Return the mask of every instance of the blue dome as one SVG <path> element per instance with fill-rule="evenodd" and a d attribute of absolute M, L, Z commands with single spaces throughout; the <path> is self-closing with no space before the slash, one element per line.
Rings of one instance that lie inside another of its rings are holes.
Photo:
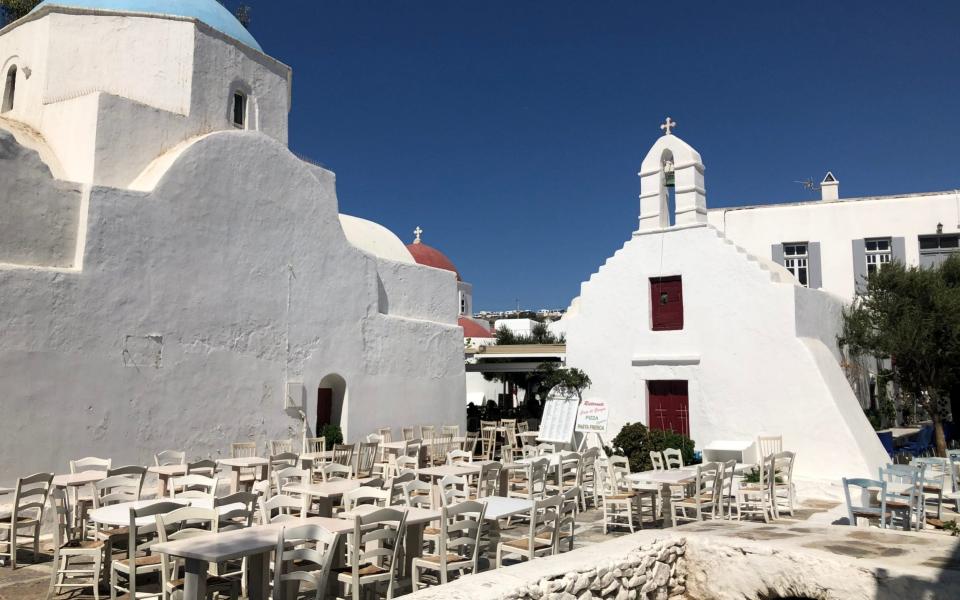
<path fill-rule="evenodd" d="M 245 27 L 223 6 L 215 0 L 44 0 L 33 11 L 39 10 L 45 6 L 58 6 L 98 10 L 158 14 L 193 18 L 250 47 L 262 52 L 262 48 Z"/>

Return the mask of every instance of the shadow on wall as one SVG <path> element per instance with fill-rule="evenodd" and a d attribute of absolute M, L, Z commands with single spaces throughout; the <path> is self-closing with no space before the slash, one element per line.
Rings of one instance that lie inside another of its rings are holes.
<path fill-rule="evenodd" d="M 320 432 L 324 426 L 331 424 L 340 426 L 342 431 L 347 432 L 346 412 L 347 392 L 347 384 L 343 377 L 335 373 L 324 376 L 319 385 L 317 400 L 317 415 L 315 432 Z"/>

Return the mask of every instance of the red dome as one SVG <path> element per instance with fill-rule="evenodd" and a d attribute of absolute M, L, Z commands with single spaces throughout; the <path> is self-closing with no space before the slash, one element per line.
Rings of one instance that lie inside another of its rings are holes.
<path fill-rule="evenodd" d="M 438 250 L 420 242 L 408 244 L 407 248 L 417 263 L 423 265 L 450 271 L 456 274 L 459 281 L 461 279 L 458 271 L 448 257 Z"/>
<path fill-rule="evenodd" d="M 457 323 L 464 329 L 464 338 L 491 338 L 495 335 L 485 327 L 476 321 L 468 317 L 460 316 Z"/>

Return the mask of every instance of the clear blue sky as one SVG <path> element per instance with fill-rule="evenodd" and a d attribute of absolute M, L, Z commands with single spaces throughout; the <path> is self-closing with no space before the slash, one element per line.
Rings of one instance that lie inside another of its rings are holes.
<path fill-rule="evenodd" d="M 829 168 L 840 178 L 842 197 L 960 188 L 960 1 L 789 2 L 467 1 L 446 0 L 366 1 L 247 0 L 253 7 L 253 32 L 266 51 L 294 69 L 290 146 L 336 171 L 341 212 L 378 220 L 409 242 L 417 224 L 425 230 L 424 241 L 448 254 L 474 288 L 476 310 L 522 307 L 565 307 L 585 281 L 637 226 L 638 167 L 667 114 L 680 123 L 676 133 L 700 151 L 705 163 L 708 207 L 802 200 L 810 197 L 795 180 L 821 177 Z"/>

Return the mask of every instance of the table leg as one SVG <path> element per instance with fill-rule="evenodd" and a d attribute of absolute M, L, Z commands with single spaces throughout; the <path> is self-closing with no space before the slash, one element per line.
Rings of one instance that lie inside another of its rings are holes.
<path fill-rule="evenodd" d="M 205 600 L 207 595 L 206 593 L 208 564 L 206 561 L 187 558 L 185 564 L 184 600 Z"/>
<path fill-rule="evenodd" d="M 664 528 L 672 527 L 672 506 L 670 485 L 666 483 L 663 483 L 660 488 L 661 510 L 662 523 Z"/>
<path fill-rule="evenodd" d="M 158 484 L 157 485 L 157 498 L 160 499 L 166 497 L 168 477 L 164 474 L 158 474 L 157 477 Z"/>
<path fill-rule="evenodd" d="M 238 492 L 239 490 L 240 468 L 235 466 L 231 466 L 230 479 L 230 493 L 233 494 Z"/>
<path fill-rule="evenodd" d="M 497 495 L 503 497 L 507 497 L 509 489 L 509 480 L 510 470 L 506 466 L 505 462 L 500 471 L 499 476 Z"/>
<path fill-rule="evenodd" d="M 247 581 L 247 587 L 249 600 L 268 600 L 269 596 L 269 552 L 257 554 L 248 556 Z"/>
<path fill-rule="evenodd" d="M 316 502 L 317 508 L 318 516 L 328 518 L 333 516 L 333 502 L 331 498 L 327 497 L 316 497 L 311 500 Z M 308 509 L 311 501 L 309 497 L 306 503 Z"/>
<path fill-rule="evenodd" d="M 257 469 L 259 470 L 258 477 L 258 481 L 262 481 L 267 480 L 268 476 L 267 471 L 267 465 L 262 465 Z"/>
<path fill-rule="evenodd" d="M 403 573 L 406 577 L 412 575 L 412 560 L 422 555 L 424 524 L 406 525 Z"/>

